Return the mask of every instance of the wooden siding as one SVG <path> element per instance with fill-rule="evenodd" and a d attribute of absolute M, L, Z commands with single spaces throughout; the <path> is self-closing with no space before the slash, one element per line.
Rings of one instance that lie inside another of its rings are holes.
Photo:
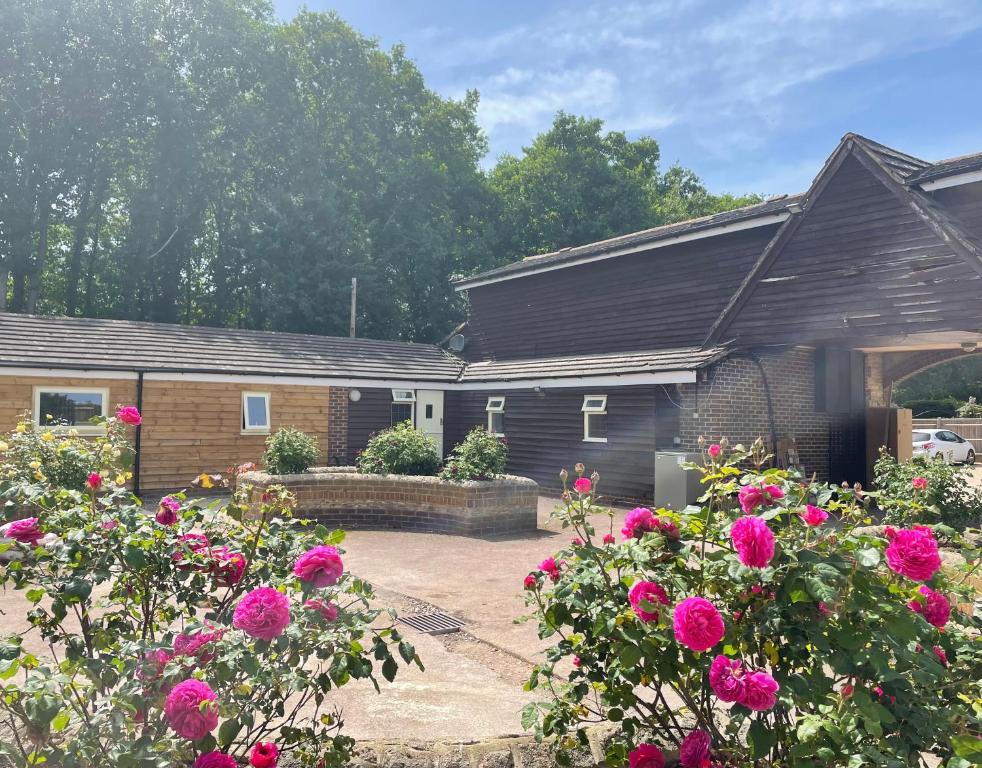
<path fill-rule="evenodd" d="M 757 228 L 524 277 L 470 289 L 467 357 L 472 360 L 554 356 L 652 349 L 701 344 L 710 327 L 776 229 L 776 225 Z"/>
<path fill-rule="evenodd" d="M 0 433 L 13 429 L 24 413 L 33 410 L 33 391 L 35 386 L 50 387 L 109 389 L 109 401 L 108 405 L 110 414 L 120 405 L 131 405 L 136 403 L 136 380 L 36 377 L 8 376 L 0 374 Z"/>
<path fill-rule="evenodd" d="M 359 388 L 361 399 L 356 403 L 348 403 L 348 419 L 346 463 L 353 464 L 360 452 L 365 448 L 370 437 L 377 432 L 390 427 L 391 417 L 392 389 L 372 388 Z"/>
<path fill-rule="evenodd" d="M 582 461 L 591 473 L 594 469 L 601 475 L 600 488 L 602 495 L 633 499 L 651 499 L 653 494 L 655 427 L 655 386 L 596 389 L 547 389 L 541 395 L 529 390 L 448 392 L 446 407 L 447 421 L 445 440 L 447 445 L 457 444 L 472 426 L 487 424 L 486 405 L 488 396 L 505 394 L 505 432 L 509 447 L 509 472 L 531 478 L 547 489 L 557 489 L 560 484 L 558 473 L 564 467 L 571 470 L 575 462 Z M 608 394 L 608 443 L 584 442 L 582 406 L 584 394 Z"/>
<path fill-rule="evenodd" d="M 975 237 L 976 242 L 982 242 L 982 182 L 969 184 L 941 189 L 930 193 L 931 197 L 950 215 L 960 224 L 967 233 Z"/>
<path fill-rule="evenodd" d="M 328 413 L 329 388 L 285 385 L 261 386 L 228 383 L 173 381 L 148 381 L 144 383 L 143 406 L 143 429 L 141 437 L 141 488 L 145 490 L 184 488 L 201 472 L 223 472 L 228 466 L 251 461 L 260 464 L 268 435 L 241 435 L 241 393 L 245 391 L 269 392 L 272 432 L 282 426 L 294 427 L 317 437 L 320 444 L 322 461 L 327 461 Z"/>
<path fill-rule="evenodd" d="M 772 265 L 764 274 L 724 335 L 746 345 L 783 342 L 818 343 L 826 340 L 875 338 L 921 332 L 958 330 L 975 331 L 982 326 L 982 278 L 932 231 L 916 213 L 885 186 L 856 157 L 847 157 Z"/>

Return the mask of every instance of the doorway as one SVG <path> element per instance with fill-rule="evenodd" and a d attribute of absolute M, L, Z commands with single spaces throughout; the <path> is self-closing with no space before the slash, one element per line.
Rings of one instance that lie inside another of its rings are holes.
<path fill-rule="evenodd" d="M 439 455 L 443 457 L 444 392 L 437 390 L 416 390 L 416 429 L 435 442 Z"/>

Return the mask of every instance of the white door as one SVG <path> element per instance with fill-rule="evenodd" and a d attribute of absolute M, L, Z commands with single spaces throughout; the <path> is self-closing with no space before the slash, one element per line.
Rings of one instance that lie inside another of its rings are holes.
<path fill-rule="evenodd" d="M 433 440 L 436 444 L 440 456 L 443 457 L 443 428 L 444 406 L 444 391 L 432 390 L 417 390 L 416 415 L 416 429 Z"/>

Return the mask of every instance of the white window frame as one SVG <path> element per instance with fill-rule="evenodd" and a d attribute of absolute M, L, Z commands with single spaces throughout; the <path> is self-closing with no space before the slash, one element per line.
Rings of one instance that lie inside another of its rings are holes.
<path fill-rule="evenodd" d="M 498 437 L 505 437 L 504 431 L 498 432 L 493 429 L 493 416 L 496 414 L 502 414 L 502 427 L 504 424 L 505 402 L 506 398 L 503 396 L 489 396 L 486 404 L 487 420 L 487 430 L 489 434 Z"/>
<path fill-rule="evenodd" d="M 241 418 L 240 422 L 242 426 L 241 434 L 270 434 L 271 430 L 271 394 L 267 392 L 246 391 L 241 394 Z M 247 403 L 249 397 L 263 397 L 265 405 L 266 424 L 263 426 L 256 426 L 250 425 L 248 420 L 249 414 Z"/>
<path fill-rule="evenodd" d="M 608 443 L 608 437 L 594 437 L 590 436 L 589 425 L 589 417 L 592 415 L 607 415 L 607 395 L 585 395 L 581 410 L 583 414 L 583 441 L 587 442 Z M 591 404 L 591 401 L 599 401 L 599 404 Z"/>
<path fill-rule="evenodd" d="M 54 432 L 66 432 L 70 430 L 75 430 L 80 434 L 89 434 L 96 435 L 105 433 L 105 427 L 101 425 L 86 424 L 78 425 L 49 425 L 43 422 L 40 405 L 41 393 L 65 394 L 78 393 L 94 394 L 98 392 L 102 397 L 102 411 L 101 415 L 104 419 L 109 417 L 109 389 L 102 387 L 69 387 L 47 386 L 34 386 L 33 391 L 33 423 L 40 428 L 47 428 Z"/>
<path fill-rule="evenodd" d="M 410 417 L 408 420 L 415 428 L 416 424 L 416 392 L 412 389 L 398 389 L 392 388 L 392 405 L 398 404 L 410 406 Z M 393 422 L 391 415 L 391 404 L 390 406 L 390 424 L 393 426 L 398 423 L 403 422 Z"/>

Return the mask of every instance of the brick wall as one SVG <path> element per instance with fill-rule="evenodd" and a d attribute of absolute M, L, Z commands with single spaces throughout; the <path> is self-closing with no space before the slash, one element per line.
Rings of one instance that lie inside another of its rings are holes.
<path fill-rule="evenodd" d="M 815 374 L 814 351 L 806 348 L 797 348 L 783 352 L 759 352 L 760 367 L 750 354 L 737 354 L 712 367 L 706 381 L 679 386 L 679 393 L 683 399 L 680 429 L 684 450 L 696 451 L 699 435 L 715 440 L 725 435 L 732 443 L 748 444 L 759 436 L 764 438 L 772 449 L 772 413 L 774 436 L 778 439 L 789 437 L 797 441 L 801 461 L 807 473 L 817 472 L 820 477 L 828 477 L 831 416 L 815 412 Z"/>
<path fill-rule="evenodd" d="M 339 464 L 347 460 L 348 437 L 349 388 L 330 387 L 328 395 L 328 421 L 327 454 L 324 459 L 332 464 Z"/>
<path fill-rule="evenodd" d="M 296 498 L 296 516 L 320 521 L 329 526 L 357 529 L 398 529 L 477 536 L 498 535 L 537 530 L 538 484 L 526 478 L 507 476 L 496 481 L 451 483 L 436 478 L 389 475 L 362 475 L 348 467 L 317 468 L 306 474 L 277 476 L 259 472 L 244 474 L 239 482 L 253 484 L 253 502 L 257 502 L 266 487 L 277 484 L 286 486 Z"/>

